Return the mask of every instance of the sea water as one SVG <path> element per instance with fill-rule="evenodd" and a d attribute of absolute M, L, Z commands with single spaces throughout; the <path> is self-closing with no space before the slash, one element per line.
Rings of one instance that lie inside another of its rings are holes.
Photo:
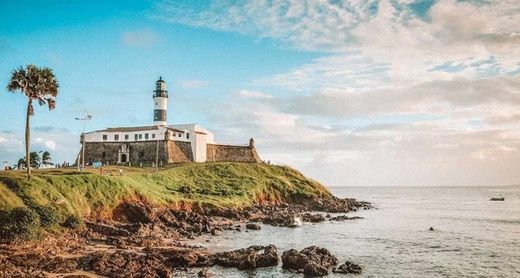
<path fill-rule="evenodd" d="M 362 275 L 352 275 L 332 274 L 328 277 L 520 277 L 520 186 L 506 187 L 338 187 L 329 189 L 338 197 L 352 197 L 373 203 L 377 209 L 360 211 L 348 214 L 364 217 L 358 220 L 312 224 L 307 223 L 297 228 L 285 228 L 262 225 L 262 230 L 246 232 L 226 232 L 222 237 L 214 237 L 204 245 L 213 251 L 223 251 L 257 245 L 275 244 L 280 253 L 291 248 L 300 249 L 313 245 L 327 248 L 338 258 L 341 263 L 347 260 L 361 265 L 363 269 Z M 242 271 L 232 268 L 213 267 L 208 270 L 217 277 L 303 277 L 303 274 L 294 274 L 283 270 L 280 266 L 249 271 Z M 505 196 L 505 202 L 493 202 L 488 200 L 494 196 Z M 428 231 L 431 226 L 435 231 Z"/>

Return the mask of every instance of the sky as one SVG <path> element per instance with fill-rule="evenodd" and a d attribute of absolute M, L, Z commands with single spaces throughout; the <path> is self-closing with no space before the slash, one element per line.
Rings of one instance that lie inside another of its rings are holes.
<path fill-rule="evenodd" d="M 55 111 L 38 106 L 32 119 L 32 150 L 50 150 L 55 162 L 73 161 L 80 148 L 79 138 L 84 126 L 74 119 L 87 112 L 95 117 L 87 123 L 87 131 L 118 126 L 150 125 L 153 121 L 152 91 L 159 76 L 167 81 L 169 93 L 168 123 L 197 123 L 214 132 L 219 143 L 246 143 L 253 136 L 262 159 L 297 168 L 305 174 L 330 186 L 458 186 L 520 184 L 520 11 L 520 0 L 487 1 L 483 0 L 369 0 L 171 1 L 21 1 L 3 0 L 0 4 L 0 159 L 13 164 L 24 155 L 23 141 L 26 99 L 21 94 L 7 92 L 6 86 L 13 69 L 28 63 L 52 68 L 61 86 Z"/>

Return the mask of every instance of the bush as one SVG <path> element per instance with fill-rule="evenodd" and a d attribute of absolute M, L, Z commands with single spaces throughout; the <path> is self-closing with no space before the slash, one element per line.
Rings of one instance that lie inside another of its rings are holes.
<path fill-rule="evenodd" d="M 45 227 L 58 224 L 62 222 L 63 219 L 58 211 L 54 208 L 50 206 L 44 206 L 38 205 L 33 207 L 34 211 L 39 215 L 40 219 L 40 224 Z"/>
<path fill-rule="evenodd" d="M 76 229 L 77 228 L 81 227 L 83 224 L 83 222 L 81 218 L 75 215 L 70 215 L 72 216 L 67 217 L 65 221 L 63 222 L 62 226 L 66 228 Z"/>
<path fill-rule="evenodd" d="M 24 240 L 28 240 L 36 238 L 40 231 L 40 219 L 38 214 L 31 210 L 23 207 L 19 207 L 7 212 L 5 211 L 0 212 L 0 238 L 4 241 L 12 242 L 13 241 Z"/>

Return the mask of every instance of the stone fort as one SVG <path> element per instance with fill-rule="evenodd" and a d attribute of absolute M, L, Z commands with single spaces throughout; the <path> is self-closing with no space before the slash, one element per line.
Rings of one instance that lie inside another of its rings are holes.
<path fill-rule="evenodd" d="M 248 144 L 238 145 L 219 144 L 215 142 L 213 133 L 196 124 L 189 124 L 167 125 L 168 92 L 166 88 L 166 83 L 161 77 L 156 82 L 153 92 L 154 112 L 154 118 L 153 125 L 148 126 L 108 128 L 85 133 L 81 138 L 82 146 L 85 150 L 85 161 L 89 163 L 100 162 L 104 164 L 124 164 L 155 163 L 198 162 L 215 162 L 219 161 L 257 163 L 262 162 L 256 150 L 254 140 L 250 139 Z M 82 155 L 82 148 L 78 156 Z"/>

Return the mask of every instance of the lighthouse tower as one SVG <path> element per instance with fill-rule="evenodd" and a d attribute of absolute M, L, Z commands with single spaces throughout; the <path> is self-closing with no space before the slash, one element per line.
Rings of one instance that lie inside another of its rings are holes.
<path fill-rule="evenodd" d="M 168 94 L 165 81 L 160 77 L 156 82 L 156 87 L 154 91 L 153 97 L 154 101 L 154 125 L 158 125 L 163 126 L 167 125 L 167 112 Z"/>

